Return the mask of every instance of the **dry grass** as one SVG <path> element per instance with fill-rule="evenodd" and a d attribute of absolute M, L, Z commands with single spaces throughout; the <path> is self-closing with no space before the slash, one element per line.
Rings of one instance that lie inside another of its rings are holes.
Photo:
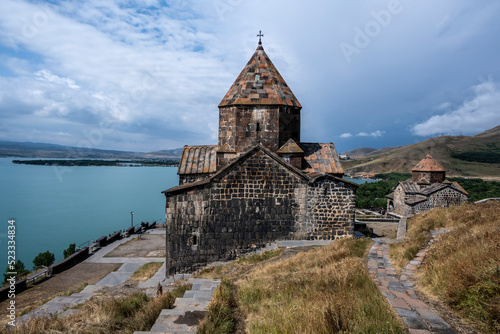
<path fill-rule="evenodd" d="M 153 299 L 148 297 L 143 293 L 135 293 L 129 296 L 121 298 L 104 297 L 98 298 L 94 298 L 86 303 L 80 308 L 81 312 L 62 318 L 55 317 L 49 318 L 36 318 L 26 323 L 22 326 L 18 326 L 12 333 L 16 334 L 47 333 L 132 333 L 139 330 L 149 330 L 156 320 L 162 309 L 167 308 L 172 308 L 175 298 L 172 293 L 165 294 L 161 297 Z"/>
<path fill-rule="evenodd" d="M 407 221 L 407 232 L 405 238 L 402 242 L 390 244 L 389 251 L 392 263 L 399 269 L 403 268 L 408 264 L 410 260 L 414 258 L 421 248 L 425 245 L 429 238 L 429 232 L 435 229 L 448 228 L 454 228 L 458 223 L 456 220 L 449 219 L 449 216 L 459 209 L 459 207 L 453 207 L 446 209 L 436 209 L 414 216 Z"/>
<path fill-rule="evenodd" d="M 236 322 L 234 311 L 237 306 L 236 304 L 235 289 L 234 285 L 227 279 L 224 279 L 214 293 L 212 302 L 210 303 L 207 316 L 201 321 L 198 327 L 198 333 L 203 334 L 213 334 L 217 333 L 224 334 L 233 332 L 235 328 Z"/>
<path fill-rule="evenodd" d="M 369 239 L 354 240 L 350 239 L 342 239 L 328 246 L 302 253 L 288 259 L 275 261 L 256 268 L 251 272 L 234 281 L 234 293 L 235 299 L 232 316 L 227 317 L 227 307 L 218 307 L 225 312 L 214 312 L 221 315 L 227 320 L 218 322 L 224 324 L 239 319 L 238 329 L 244 329 L 250 333 L 333 333 L 337 332 L 354 333 L 403 333 L 404 328 L 370 278 L 364 259 L 371 243 Z M 218 294 L 226 299 L 226 304 L 232 305 L 227 287 L 226 292 Z M 211 304 L 225 304 L 216 296 Z M 207 333 L 223 333 L 212 327 Z"/>
<path fill-rule="evenodd" d="M 413 252 L 413 248 L 421 248 L 421 240 L 425 239 L 429 230 L 439 227 L 453 228 L 450 232 L 440 237 L 430 248 L 420 274 L 421 285 L 426 292 L 438 298 L 480 328 L 481 332 L 493 332 L 500 333 L 500 202 L 490 202 L 485 204 L 475 205 L 470 205 L 440 210 L 433 210 L 427 213 L 415 216 L 411 222 L 409 233 L 402 245 L 391 247 L 391 257 L 395 254 L 401 259 L 407 252 L 409 257 Z M 407 261 L 401 261 L 402 265 Z"/>
<path fill-rule="evenodd" d="M 78 308 L 82 311 L 66 317 L 38 318 L 29 321 L 23 326 L 16 327 L 14 331 L 8 333 L 19 334 L 52 333 L 79 333 L 83 334 L 98 333 L 132 333 L 135 331 L 148 331 L 156 321 L 162 309 L 168 309 L 172 308 L 176 298 L 182 296 L 186 290 L 191 289 L 191 284 L 177 286 L 173 291 L 169 291 L 157 298 L 149 298 L 143 293 L 137 292 L 125 297 L 115 298 L 108 296 L 95 297 Z"/>
<path fill-rule="evenodd" d="M 197 274 L 196 273 L 195 277 L 202 278 L 221 278 L 233 279 L 244 274 L 249 271 L 257 265 L 274 258 L 281 256 L 284 252 L 284 248 L 280 248 L 269 251 L 265 251 L 260 254 L 254 254 L 241 258 L 226 265 L 208 267 Z"/>
<path fill-rule="evenodd" d="M 134 281 L 143 282 L 149 279 L 154 276 L 163 264 L 162 262 L 149 262 L 139 267 L 129 279 L 129 281 Z"/>

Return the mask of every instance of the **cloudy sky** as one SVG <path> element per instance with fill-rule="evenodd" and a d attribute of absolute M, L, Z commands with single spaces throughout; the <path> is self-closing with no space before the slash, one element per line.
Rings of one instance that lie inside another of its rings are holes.
<path fill-rule="evenodd" d="M 302 104 L 302 141 L 334 142 L 340 152 L 361 147 L 383 147 L 409 144 L 442 134 L 473 135 L 500 124 L 500 2 L 493 0 L 370 0 L 360 1 L 234 0 L 120 1 L 116 0 L 60 1 L 1 0 L 0 5 L 0 140 L 43 142 L 74 146 L 137 151 L 169 149 L 191 144 L 217 144 L 218 104 L 257 47 L 259 29 L 264 32 L 263 47 Z"/>

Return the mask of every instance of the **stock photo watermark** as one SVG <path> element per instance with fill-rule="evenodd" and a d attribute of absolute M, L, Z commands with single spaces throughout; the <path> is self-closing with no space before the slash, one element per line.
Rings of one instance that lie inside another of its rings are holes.
<path fill-rule="evenodd" d="M 8 37 L 10 44 L 13 49 L 18 50 L 18 41 L 21 40 L 28 41 L 36 37 L 40 32 L 43 28 L 47 27 L 51 20 L 52 16 L 51 12 L 47 9 L 42 7 L 36 7 L 38 8 L 34 13 L 23 16 L 20 19 L 19 25 L 17 27 L 17 32 L 13 32 L 9 33 L 7 37 Z"/>
<path fill-rule="evenodd" d="M 400 0 L 390 0 L 383 9 L 369 11 L 372 19 L 367 22 L 361 27 L 357 26 L 353 27 L 354 35 L 351 43 L 343 41 L 338 45 L 347 63 L 351 63 L 353 56 L 358 55 L 362 52 L 362 50 L 369 46 L 373 40 L 379 36 L 382 32 L 385 29 L 390 25 L 395 17 L 403 12 L 404 7 Z M 410 2 L 413 0 L 408 0 L 406 1 Z"/>
<path fill-rule="evenodd" d="M 213 2 L 213 6 L 220 20 L 223 21 L 225 17 L 226 13 L 234 11 L 234 10 L 244 2 L 244 0 L 214 0 Z"/>
<path fill-rule="evenodd" d="M 16 314 L 16 299 L 15 301 L 16 293 L 16 277 L 18 274 L 16 270 L 16 232 L 15 219 L 8 219 L 7 230 L 8 237 L 7 248 L 7 268 L 8 270 L 6 274 L 7 277 L 8 295 L 9 302 L 7 308 L 8 326 L 15 326 Z"/>

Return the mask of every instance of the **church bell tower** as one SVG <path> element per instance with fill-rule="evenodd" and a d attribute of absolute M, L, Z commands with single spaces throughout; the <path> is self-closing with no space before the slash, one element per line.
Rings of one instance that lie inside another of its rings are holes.
<path fill-rule="evenodd" d="M 219 134 L 217 158 L 217 169 L 248 150 L 257 145 L 261 144 L 275 154 L 290 139 L 300 144 L 300 113 L 302 106 L 263 49 L 261 39 L 263 33 L 259 32 L 259 45 L 255 52 L 222 100 L 219 105 Z"/>

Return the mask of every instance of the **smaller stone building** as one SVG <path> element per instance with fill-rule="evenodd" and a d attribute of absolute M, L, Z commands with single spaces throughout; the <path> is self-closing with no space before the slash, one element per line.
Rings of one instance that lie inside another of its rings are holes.
<path fill-rule="evenodd" d="M 412 169 L 412 178 L 398 183 L 393 192 L 387 196 L 388 204 L 386 211 L 401 215 L 417 214 L 423 212 L 439 207 L 443 208 L 445 207 L 461 205 L 467 203 L 470 196 L 458 183 L 445 180 L 445 176 L 446 170 L 429 154 Z"/>

